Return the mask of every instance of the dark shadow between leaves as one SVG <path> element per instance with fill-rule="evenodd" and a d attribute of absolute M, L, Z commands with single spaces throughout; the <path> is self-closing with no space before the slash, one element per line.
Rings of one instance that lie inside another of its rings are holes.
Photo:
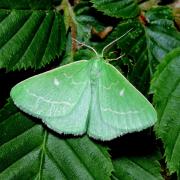
<path fill-rule="evenodd" d="M 144 131 L 127 134 L 125 135 L 108 142 L 106 142 L 106 145 L 111 149 L 110 152 L 111 155 L 113 159 L 118 157 L 125 156 L 141 156 L 145 155 L 150 154 L 156 149 L 157 149 L 157 142 L 151 128 L 145 130 Z"/>

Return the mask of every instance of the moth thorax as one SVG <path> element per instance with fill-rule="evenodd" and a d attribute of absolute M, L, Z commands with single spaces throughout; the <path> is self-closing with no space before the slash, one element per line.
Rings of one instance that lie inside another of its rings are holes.
<path fill-rule="evenodd" d="M 91 81 L 96 82 L 94 81 L 98 81 L 96 80 L 99 79 L 101 72 L 101 65 L 99 60 L 94 60 L 94 62 L 93 62 L 90 75 Z"/>

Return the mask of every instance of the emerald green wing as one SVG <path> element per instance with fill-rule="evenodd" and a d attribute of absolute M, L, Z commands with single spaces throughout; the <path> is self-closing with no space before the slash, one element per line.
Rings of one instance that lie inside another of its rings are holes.
<path fill-rule="evenodd" d="M 72 111 L 68 114 L 64 116 L 58 117 L 53 117 L 55 118 L 49 117 L 45 117 L 42 119 L 45 124 L 50 128 L 59 133 L 70 134 L 79 135 L 85 133 L 87 129 L 88 112 L 90 104 L 91 90 L 92 89 L 88 86 L 87 86 L 77 104 Z"/>
<path fill-rule="evenodd" d="M 55 69 L 30 78 L 16 85 L 11 91 L 11 96 L 15 104 L 21 109 L 27 113 L 33 116 L 37 117 L 41 119 L 51 128 L 59 133 L 70 133 L 81 134 L 85 132 L 86 128 L 86 123 L 91 96 L 91 91 L 89 73 L 89 65 L 88 61 L 79 61 Z"/>
<path fill-rule="evenodd" d="M 88 134 L 93 137 L 99 139 L 106 140 L 110 140 L 121 135 L 132 132 L 139 131 L 153 125 L 157 119 L 156 113 L 153 107 L 139 91 L 132 85 L 126 79 L 120 72 L 111 65 L 107 63 L 103 62 L 102 64 L 100 77 L 99 78 L 99 82 L 94 91 L 92 99 L 94 98 L 90 114 L 91 114 L 89 122 Z"/>

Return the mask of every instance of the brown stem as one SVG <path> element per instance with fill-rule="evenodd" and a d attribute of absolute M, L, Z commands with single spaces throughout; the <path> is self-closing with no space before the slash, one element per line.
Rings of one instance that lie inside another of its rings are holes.
<path fill-rule="evenodd" d="M 68 31 L 70 27 L 71 33 L 72 38 L 76 39 L 77 35 L 77 27 L 75 17 L 72 6 L 71 5 L 68 0 L 63 0 L 60 6 L 56 8 L 59 12 L 59 10 L 63 10 L 64 12 L 64 17 L 66 29 L 66 31 Z M 74 53 L 77 49 L 77 45 L 75 41 L 72 41 L 72 50 Z"/>

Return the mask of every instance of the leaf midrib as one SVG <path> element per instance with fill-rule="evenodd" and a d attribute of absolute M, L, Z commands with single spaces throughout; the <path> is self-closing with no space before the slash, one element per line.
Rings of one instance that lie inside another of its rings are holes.
<path fill-rule="evenodd" d="M 43 141 L 41 147 L 41 152 L 40 163 L 38 175 L 38 179 L 41 180 L 42 178 L 42 170 L 44 162 L 45 157 L 46 147 L 45 148 L 46 144 L 48 135 L 46 130 L 44 130 L 43 135 L 44 136 Z"/>

